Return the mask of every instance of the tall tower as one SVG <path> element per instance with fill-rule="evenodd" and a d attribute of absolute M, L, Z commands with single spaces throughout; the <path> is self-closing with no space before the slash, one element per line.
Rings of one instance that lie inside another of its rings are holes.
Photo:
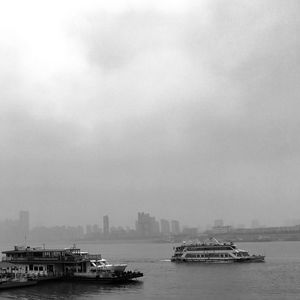
<path fill-rule="evenodd" d="M 108 215 L 104 215 L 106 216 L 103 216 L 103 232 L 104 236 L 108 236 L 109 234 L 109 230 L 110 232 L 109 227 L 109 219 Z"/>
<path fill-rule="evenodd" d="M 172 234 L 176 235 L 180 234 L 180 226 L 179 221 L 175 220 L 172 220 L 171 223 Z"/>
<path fill-rule="evenodd" d="M 20 211 L 19 214 L 19 225 L 21 237 L 25 242 L 29 237 L 29 212 L 27 211 Z"/>
<path fill-rule="evenodd" d="M 161 226 L 161 234 L 166 236 L 170 235 L 170 222 L 168 220 L 162 219 L 160 220 Z"/>

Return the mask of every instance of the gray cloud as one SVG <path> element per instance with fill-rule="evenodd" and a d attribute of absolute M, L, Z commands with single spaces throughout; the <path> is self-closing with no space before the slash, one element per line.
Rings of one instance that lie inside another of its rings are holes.
<path fill-rule="evenodd" d="M 0 151 L 2 201 L 9 209 L 31 207 L 35 222 L 62 223 L 67 219 L 70 223 L 96 221 L 100 214 L 108 212 L 118 223 L 131 224 L 137 210 L 146 210 L 160 217 L 177 218 L 188 224 L 204 225 L 216 218 L 223 218 L 227 221 L 248 222 L 256 217 L 269 224 L 276 224 L 299 214 L 298 195 L 299 160 L 298 110 L 299 39 L 297 33 L 300 24 L 296 16 L 298 1 L 229 2 L 214 1 L 201 8 L 196 5 L 182 13 L 132 10 L 114 14 L 100 11 L 81 16 L 80 21 L 74 20 L 66 31 L 69 42 L 77 46 L 85 67 L 56 73 L 38 84 L 26 86 L 18 61 L 8 63 L 0 73 L 1 78 L 9 78 L 1 94 L 0 133 L 3 146 Z M 70 209 L 70 204 L 76 210 L 93 207 L 80 217 Z M 121 204 L 129 208 L 121 215 L 117 207 Z M 59 208 L 61 215 L 55 213 Z"/>

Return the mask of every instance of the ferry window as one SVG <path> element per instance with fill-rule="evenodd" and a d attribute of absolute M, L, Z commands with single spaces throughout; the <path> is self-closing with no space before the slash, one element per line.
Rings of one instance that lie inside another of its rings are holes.
<path fill-rule="evenodd" d="M 194 254 L 188 253 L 186 256 L 186 257 L 193 258 L 197 257 L 196 254 Z"/>
<path fill-rule="evenodd" d="M 38 266 L 34 266 L 34 271 L 38 271 Z"/>
<path fill-rule="evenodd" d="M 43 271 L 43 266 L 39 266 L 39 271 Z"/>
<path fill-rule="evenodd" d="M 33 265 L 29 265 L 29 270 L 32 271 L 33 271 Z"/>

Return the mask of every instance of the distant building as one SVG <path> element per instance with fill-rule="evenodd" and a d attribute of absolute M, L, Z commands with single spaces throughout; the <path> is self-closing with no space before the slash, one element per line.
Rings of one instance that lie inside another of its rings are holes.
<path fill-rule="evenodd" d="M 91 235 L 92 231 L 92 225 L 86 225 L 86 233 L 87 235 Z"/>
<path fill-rule="evenodd" d="M 211 233 L 216 234 L 227 233 L 231 231 L 232 231 L 232 226 L 228 225 L 223 225 L 225 226 L 215 226 L 211 229 Z"/>
<path fill-rule="evenodd" d="M 29 212 L 27 211 L 20 211 L 19 214 L 19 224 L 21 239 L 23 239 L 25 240 L 29 238 Z"/>
<path fill-rule="evenodd" d="M 168 220 L 162 219 L 160 220 L 161 234 L 166 236 L 170 235 L 170 222 Z"/>
<path fill-rule="evenodd" d="M 158 236 L 160 231 L 159 228 L 159 224 L 156 220 L 155 217 L 151 217 L 149 213 L 139 212 L 138 214 L 138 218 L 136 222 L 136 231 L 138 236 L 141 237 L 151 237 Z"/>
<path fill-rule="evenodd" d="M 224 225 L 224 223 L 222 219 L 218 219 L 214 221 L 214 225 L 211 230 L 211 231 L 213 234 L 226 233 L 231 231 L 232 230 L 232 226 L 228 225 Z"/>
<path fill-rule="evenodd" d="M 108 215 L 104 215 L 106 216 L 103 216 L 103 232 L 104 236 L 108 236 L 110 232 L 109 223 L 109 219 Z"/>
<path fill-rule="evenodd" d="M 222 219 L 218 219 L 214 221 L 214 227 L 223 227 L 224 225 L 224 223 Z"/>
<path fill-rule="evenodd" d="M 182 231 L 182 234 L 189 236 L 190 238 L 194 238 L 198 236 L 198 228 L 194 227 L 184 227 Z"/>
<path fill-rule="evenodd" d="M 173 235 L 177 235 L 180 234 L 180 225 L 179 221 L 175 220 L 172 220 L 171 223 L 171 231 Z"/>
<path fill-rule="evenodd" d="M 100 233 L 100 229 L 98 224 L 94 224 L 92 228 L 93 233 Z"/>
<path fill-rule="evenodd" d="M 242 229 L 246 228 L 245 224 L 239 224 L 235 227 L 238 229 Z"/>
<path fill-rule="evenodd" d="M 260 226 L 259 221 L 257 219 L 253 219 L 255 220 L 252 220 L 251 225 L 252 228 L 259 228 Z"/>

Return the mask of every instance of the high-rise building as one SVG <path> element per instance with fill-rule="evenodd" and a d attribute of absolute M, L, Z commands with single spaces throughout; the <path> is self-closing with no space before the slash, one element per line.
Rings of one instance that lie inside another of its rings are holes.
<path fill-rule="evenodd" d="M 28 238 L 29 238 L 29 212 L 27 211 L 20 211 L 19 214 L 19 226 L 21 237 L 22 238 L 25 240 Z"/>
<path fill-rule="evenodd" d="M 149 213 L 139 212 L 138 215 L 138 219 L 136 222 L 136 231 L 139 237 L 149 237 L 158 236 L 159 234 L 159 223 L 160 222 L 156 221 L 155 217 L 151 217 Z"/>
<path fill-rule="evenodd" d="M 108 236 L 110 231 L 109 224 L 109 219 L 108 215 L 104 215 L 106 216 L 103 216 L 103 232 L 104 236 Z"/>
<path fill-rule="evenodd" d="M 92 226 L 90 225 L 86 225 L 86 233 L 87 235 L 91 235 L 92 231 Z"/>
<path fill-rule="evenodd" d="M 170 222 L 168 220 L 162 219 L 160 220 L 161 230 L 161 234 L 166 236 L 170 235 Z"/>
<path fill-rule="evenodd" d="M 177 235 L 180 234 L 180 226 L 179 221 L 175 220 L 172 220 L 171 223 L 171 231 L 173 235 Z"/>

